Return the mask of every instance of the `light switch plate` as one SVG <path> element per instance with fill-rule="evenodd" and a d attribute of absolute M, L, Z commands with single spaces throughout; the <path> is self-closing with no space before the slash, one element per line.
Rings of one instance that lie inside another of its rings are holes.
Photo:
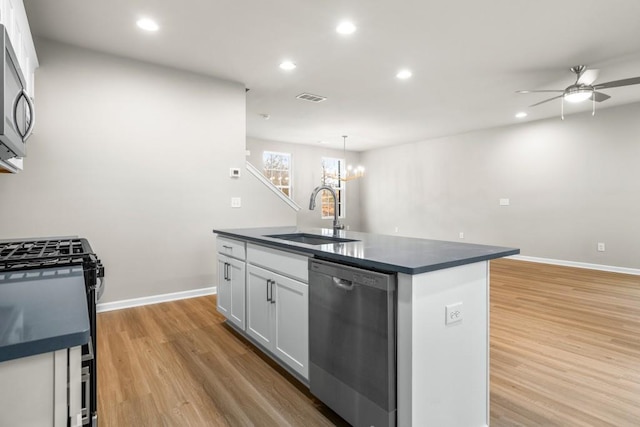
<path fill-rule="evenodd" d="M 447 325 L 460 322 L 463 320 L 463 302 L 459 302 L 445 306 L 445 312 L 446 316 L 445 323 Z"/>
<path fill-rule="evenodd" d="M 240 177 L 241 173 L 239 168 L 230 168 L 230 177 L 235 178 L 236 178 Z"/>
<path fill-rule="evenodd" d="M 240 208 L 241 206 L 241 198 L 239 197 L 232 197 L 231 200 L 231 207 L 234 208 Z"/>
<path fill-rule="evenodd" d="M 510 204 L 510 200 L 507 198 L 503 198 L 499 199 L 499 205 L 502 206 L 509 206 Z"/>

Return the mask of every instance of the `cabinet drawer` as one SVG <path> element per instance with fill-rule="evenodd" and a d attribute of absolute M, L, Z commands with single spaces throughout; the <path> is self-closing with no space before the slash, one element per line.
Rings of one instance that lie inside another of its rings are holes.
<path fill-rule="evenodd" d="M 246 260 L 246 255 L 245 242 L 237 240 L 219 236 L 217 238 L 217 251 L 228 256 L 242 260 Z"/>
<path fill-rule="evenodd" d="M 308 283 L 308 257 L 303 255 L 293 253 L 249 243 L 247 251 L 247 259 L 250 264 L 256 265 L 295 279 Z"/>

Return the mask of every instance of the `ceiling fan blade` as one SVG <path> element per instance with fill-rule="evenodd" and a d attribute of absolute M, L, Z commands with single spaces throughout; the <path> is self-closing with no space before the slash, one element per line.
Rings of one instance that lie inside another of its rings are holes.
<path fill-rule="evenodd" d="M 593 84 L 593 83 L 597 78 L 599 73 L 599 69 L 586 69 L 580 76 L 577 81 L 577 84 L 587 85 L 588 86 Z"/>
<path fill-rule="evenodd" d="M 535 104 L 530 105 L 529 107 L 534 107 L 547 102 L 557 99 L 562 97 L 564 95 L 558 95 L 560 96 L 553 97 L 542 101 Z"/>
<path fill-rule="evenodd" d="M 606 100 L 610 98 L 610 96 L 601 92 L 593 92 L 591 99 L 595 100 L 597 102 L 601 102 Z"/>
<path fill-rule="evenodd" d="M 593 86 L 594 89 L 599 89 L 616 87 L 640 84 L 640 77 L 634 77 L 636 78 L 631 78 L 613 81 L 598 84 Z"/>
<path fill-rule="evenodd" d="M 516 91 L 516 93 L 521 93 L 525 94 L 526 93 L 541 93 L 550 92 L 561 93 L 565 91 L 563 90 L 518 90 L 520 91 Z"/>

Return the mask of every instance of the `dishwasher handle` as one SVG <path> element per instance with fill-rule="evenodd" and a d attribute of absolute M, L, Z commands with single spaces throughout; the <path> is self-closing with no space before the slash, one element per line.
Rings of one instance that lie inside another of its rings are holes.
<path fill-rule="evenodd" d="M 350 280 L 343 279 L 336 277 L 332 277 L 333 283 L 335 286 L 346 291 L 350 291 L 354 289 L 354 285 L 353 281 L 348 281 Z"/>

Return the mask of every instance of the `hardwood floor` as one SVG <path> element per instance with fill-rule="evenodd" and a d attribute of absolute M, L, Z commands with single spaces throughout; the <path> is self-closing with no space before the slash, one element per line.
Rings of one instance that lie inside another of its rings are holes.
<path fill-rule="evenodd" d="M 214 296 L 153 305 L 98 314 L 98 367 L 99 421 L 101 427 L 146 426 L 319 426 L 347 425 L 308 393 L 307 389 L 223 323 L 224 318 L 216 312 L 216 302 Z"/>
<path fill-rule="evenodd" d="M 491 426 L 640 426 L 640 277 L 508 260 L 492 261 L 491 272 Z M 320 426 L 345 425 L 344 421 L 310 395 L 307 389 L 223 323 L 224 318 L 215 311 L 215 297 L 203 297 L 98 314 L 99 418 L 101 427 L 152 426 Z"/>
<path fill-rule="evenodd" d="M 640 426 L 640 276 L 627 275 L 509 260 L 492 261 L 491 274 L 491 426 Z"/>

